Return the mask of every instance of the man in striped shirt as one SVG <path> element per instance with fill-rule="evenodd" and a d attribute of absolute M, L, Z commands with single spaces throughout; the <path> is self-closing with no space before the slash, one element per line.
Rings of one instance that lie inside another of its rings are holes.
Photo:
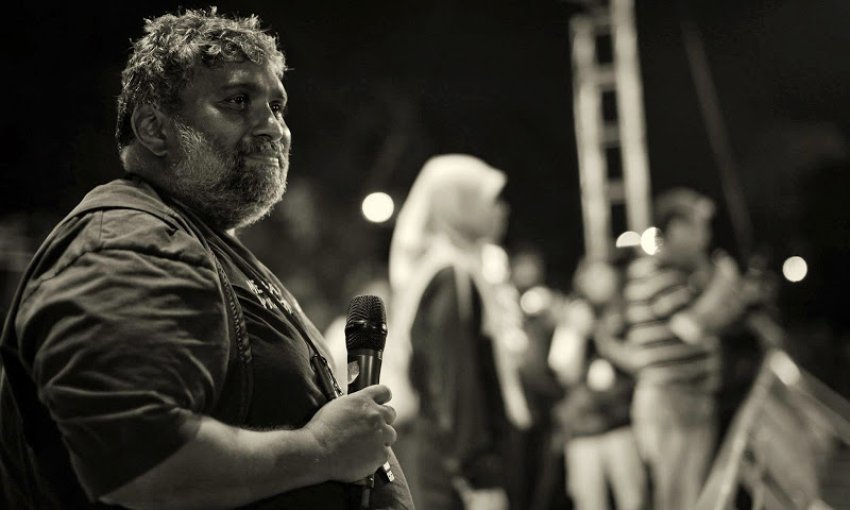
<path fill-rule="evenodd" d="M 632 405 L 633 424 L 639 447 L 651 471 L 655 491 L 653 508 L 657 510 L 680 510 L 693 508 L 705 478 L 713 453 L 717 430 L 715 395 L 721 376 L 719 335 L 740 316 L 743 307 L 739 298 L 740 278 L 735 262 L 725 254 L 709 257 L 710 223 L 714 207 L 710 199 L 686 189 L 674 189 L 660 196 L 655 203 L 656 225 L 662 230 L 661 245 L 655 255 L 637 259 L 629 266 L 624 294 L 627 329 L 625 333 L 637 382 Z"/>

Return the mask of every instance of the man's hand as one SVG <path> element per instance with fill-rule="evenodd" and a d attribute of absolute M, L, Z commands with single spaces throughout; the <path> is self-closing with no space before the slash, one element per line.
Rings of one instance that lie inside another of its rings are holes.
<path fill-rule="evenodd" d="M 327 461 L 329 479 L 346 482 L 354 482 L 374 473 L 390 456 L 390 446 L 397 440 L 397 434 L 392 425 L 397 415 L 393 408 L 384 404 L 391 399 L 391 393 L 388 387 L 383 385 L 375 385 L 331 401 L 318 411 L 304 429 L 314 437 L 323 452 L 322 459 Z"/>
<path fill-rule="evenodd" d="M 195 437 L 169 457 L 143 474 L 100 498 L 103 502 L 139 509 L 220 509 L 237 507 L 292 490 L 333 480 L 349 482 L 359 480 L 376 471 L 392 455 L 389 446 L 396 441 L 396 432 L 391 426 L 396 414 L 392 408 L 383 404 L 391 398 L 387 386 L 377 385 L 331 401 L 318 411 L 307 425 L 299 429 L 260 431 L 232 427 L 205 416 L 198 417 L 200 425 Z"/>

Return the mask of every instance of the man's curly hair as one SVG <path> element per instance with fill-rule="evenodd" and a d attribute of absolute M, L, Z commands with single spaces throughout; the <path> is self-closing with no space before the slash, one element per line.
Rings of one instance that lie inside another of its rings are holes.
<path fill-rule="evenodd" d="M 277 46 L 277 39 L 260 28 L 261 20 L 255 15 L 243 18 L 229 18 L 218 14 L 215 6 L 206 10 L 187 10 L 181 14 L 168 14 L 152 19 L 145 19 L 145 35 L 133 43 L 133 51 L 122 74 L 122 89 L 117 102 L 117 115 L 116 138 L 120 151 L 128 146 L 135 138 L 131 125 L 131 117 L 136 106 L 144 104 L 155 104 L 171 114 L 180 108 L 179 93 L 191 80 L 199 63 L 211 68 L 226 62 L 243 62 L 247 60 L 256 64 L 270 65 L 275 73 L 282 77 L 285 66 L 284 56 Z"/>

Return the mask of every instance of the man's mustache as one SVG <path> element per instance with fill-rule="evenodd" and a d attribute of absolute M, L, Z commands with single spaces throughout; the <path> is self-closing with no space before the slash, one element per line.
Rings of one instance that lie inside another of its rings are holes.
<path fill-rule="evenodd" d="M 253 156 L 278 157 L 285 154 L 285 148 L 282 143 L 273 141 L 253 141 L 251 142 L 247 142 L 240 146 L 238 152 L 242 156 Z"/>

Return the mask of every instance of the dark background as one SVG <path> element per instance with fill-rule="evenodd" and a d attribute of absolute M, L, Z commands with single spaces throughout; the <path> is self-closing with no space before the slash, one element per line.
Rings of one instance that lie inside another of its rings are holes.
<path fill-rule="evenodd" d="M 572 108 L 568 18 L 582 8 L 576 3 L 551 0 L 429 1 L 381 1 L 259 1 L 217 2 L 221 12 L 259 15 L 279 38 L 292 70 L 284 79 L 290 98 L 288 120 L 294 139 L 289 191 L 270 219 L 242 233 L 245 240 L 293 290 L 321 328 L 339 312 L 366 274 L 380 274 L 386 261 L 392 224 L 368 224 L 358 212 L 362 196 L 375 189 L 387 190 L 400 204 L 422 163 L 435 153 L 468 152 L 509 173 L 507 196 L 513 208 L 506 246 L 536 245 L 546 255 L 549 284 L 567 291 L 574 266 L 583 251 Z M 716 244 L 738 254 L 714 155 L 709 144 L 682 39 L 681 20 L 687 13 L 701 32 L 740 181 L 754 225 L 754 243 L 775 272 L 789 255 L 803 255 L 809 263 L 809 276 L 800 284 L 780 283 L 782 322 L 812 339 L 811 352 L 846 353 L 849 234 L 847 136 L 850 131 L 850 58 L 850 3 L 845 0 L 716 0 L 710 1 L 637 1 L 637 18 L 653 192 L 686 185 L 717 199 Z M 208 3 L 151 1 L 102 4 L 29 2 L 5 7 L 2 36 L 0 211 L 5 230 L 36 241 L 92 187 L 122 174 L 112 136 L 120 75 L 132 40 L 142 35 L 142 18 Z"/>

